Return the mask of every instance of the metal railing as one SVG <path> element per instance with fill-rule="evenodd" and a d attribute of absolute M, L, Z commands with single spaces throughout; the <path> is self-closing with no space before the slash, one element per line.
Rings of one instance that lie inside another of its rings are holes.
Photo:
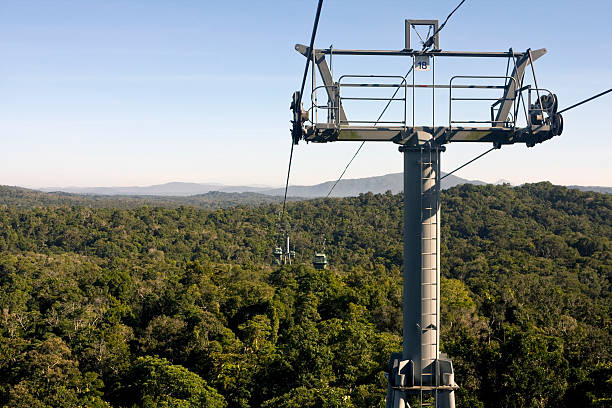
<path fill-rule="evenodd" d="M 327 120 L 328 124 L 332 124 L 336 127 L 349 126 L 352 124 L 359 124 L 375 126 L 380 124 L 391 125 L 399 125 L 405 128 L 407 127 L 407 103 L 408 89 L 409 85 L 404 77 L 395 75 L 342 75 L 334 85 L 328 86 L 323 85 L 315 87 L 311 93 L 310 121 L 313 125 L 318 123 L 318 109 L 327 110 Z M 395 102 L 403 102 L 403 120 L 350 120 L 347 122 L 340 122 L 340 108 L 342 105 L 342 101 L 371 101 L 386 102 L 390 103 Z M 366 88 L 390 88 L 403 89 L 404 93 L 402 97 L 369 97 L 341 96 L 341 88 L 355 88 L 353 87 Z M 368 82 L 358 83 L 343 83 L 342 81 L 352 78 L 358 78 L 395 79 L 399 80 L 399 83 Z M 317 102 L 317 92 L 322 89 L 326 89 L 328 96 L 328 100 L 327 105 L 319 105 Z M 333 98 L 329 97 L 330 94 L 336 96 Z"/>
<path fill-rule="evenodd" d="M 545 110 L 542 104 L 543 100 L 540 91 L 547 92 L 550 98 L 555 98 L 554 94 L 548 89 L 544 88 L 537 88 L 527 87 L 528 95 L 528 110 L 530 113 L 527 117 L 528 124 L 533 126 L 531 112 L 534 110 L 539 110 L 541 115 L 541 121 L 545 122 L 548 116 L 550 116 L 548 110 Z M 532 92 L 536 92 L 537 97 L 536 102 L 540 101 L 535 109 L 532 109 Z"/>
<path fill-rule="evenodd" d="M 310 121 L 313 125 L 318 123 L 318 110 L 322 109 L 327 111 L 327 123 L 335 123 L 339 116 L 339 112 L 340 104 L 328 97 L 328 105 L 317 105 L 317 91 L 325 88 L 329 95 L 329 91 L 327 89 L 332 89 L 332 93 L 339 96 L 338 84 L 328 86 L 322 85 L 314 87 L 311 92 L 311 107 L 308 109 Z"/>
<path fill-rule="evenodd" d="M 406 80 L 404 77 L 395 75 L 342 75 L 338 81 L 338 91 L 337 93 L 340 105 L 343 100 L 364 101 L 404 102 L 403 117 L 403 121 L 371 120 L 349 120 L 348 124 L 352 123 L 367 124 L 375 126 L 381 123 L 385 124 L 400 125 L 406 128 L 407 124 L 407 91 L 408 85 Z M 348 78 L 366 78 L 389 79 L 397 79 L 401 82 L 398 84 L 391 84 L 393 88 L 403 88 L 404 92 L 403 98 L 389 97 L 342 97 L 340 91 L 343 86 L 374 88 L 378 88 L 385 83 L 354 83 L 342 84 L 342 80 Z"/>
<path fill-rule="evenodd" d="M 511 76 L 489 76 L 459 75 L 451 77 L 448 85 L 442 84 L 418 84 L 408 83 L 405 77 L 397 75 L 342 75 L 336 84 L 315 86 L 311 93 L 311 106 L 309 110 L 309 122 L 315 126 L 322 124 L 318 120 L 318 109 L 325 110 L 327 114 L 327 125 L 337 128 L 349 127 L 353 124 L 373 126 L 382 125 L 396 125 L 408 129 L 407 114 L 408 90 L 422 88 L 449 89 L 449 106 L 448 111 L 450 131 L 459 124 L 487 124 L 491 127 L 503 126 L 513 128 L 517 127 L 518 110 L 522 99 L 529 104 L 526 110 L 527 122 L 531 126 L 530 116 L 527 111 L 533 111 L 531 93 L 543 91 L 552 96 L 552 92 L 545 88 L 534 88 L 529 85 L 519 88 L 515 86 L 516 91 L 513 98 L 495 97 L 463 97 L 454 96 L 459 89 L 468 90 L 503 90 L 508 88 L 512 82 L 516 85 L 516 80 Z M 403 102 L 402 120 L 356 120 L 340 121 L 340 110 L 343 105 L 341 101 L 352 101 Z M 490 120 L 460 120 L 453 117 L 453 109 L 454 103 L 469 101 L 492 101 L 490 108 Z M 341 90 L 347 88 L 389 88 L 400 89 L 404 91 L 403 95 L 392 97 L 377 97 L 342 96 Z M 510 112 L 509 118 L 505 120 L 494 120 L 500 104 L 505 101 L 512 101 L 514 108 Z M 499 79 L 505 79 L 505 85 L 468 84 L 457 84 L 456 82 L 462 79 L 490 80 Z M 346 82 L 350 78 L 371 79 L 398 79 L 397 83 L 373 82 Z M 325 88 L 328 95 L 327 104 L 319 105 L 317 101 L 317 92 Z M 542 118 L 546 118 L 546 110 L 541 105 L 535 109 L 540 111 Z M 528 92 L 527 99 L 523 94 L 524 90 Z"/>
<path fill-rule="evenodd" d="M 512 77 L 507 75 L 501 76 L 483 76 L 461 75 L 451 77 L 448 88 L 449 88 L 449 129 L 452 130 L 454 124 L 488 124 L 492 127 L 496 125 L 506 125 L 510 124 L 512 128 L 516 128 L 516 115 L 513 114 L 512 121 L 495 121 L 495 107 L 504 101 L 511 100 L 515 104 L 517 92 L 513 98 L 491 98 L 469 97 L 453 97 L 453 89 L 504 89 L 510 86 L 509 80 L 516 84 L 516 80 Z M 490 108 L 491 117 L 490 120 L 453 120 L 452 113 L 453 101 L 494 101 Z M 507 85 L 453 85 L 453 81 L 457 79 L 505 79 Z"/>

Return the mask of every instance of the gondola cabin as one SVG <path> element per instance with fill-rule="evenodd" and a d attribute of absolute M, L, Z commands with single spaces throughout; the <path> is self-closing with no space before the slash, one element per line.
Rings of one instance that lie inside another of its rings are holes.
<path fill-rule="evenodd" d="M 313 259 L 313 266 L 317 269 L 321 270 L 326 269 L 328 263 L 327 258 L 325 253 L 319 252 L 315 252 Z"/>
<path fill-rule="evenodd" d="M 281 265 L 282 263 L 282 261 L 283 251 L 281 247 L 276 247 L 273 252 L 274 258 L 274 264 L 277 265 Z"/>

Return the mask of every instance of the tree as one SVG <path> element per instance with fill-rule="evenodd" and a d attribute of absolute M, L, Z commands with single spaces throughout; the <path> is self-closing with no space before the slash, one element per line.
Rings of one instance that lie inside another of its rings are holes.
<path fill-rule="evenodd" d="M 18 366 L 21 372 L 20 381 L 11 388 L 7 407 L 22 407 L 26 406 L 39 407 L 60 407 L 75 408 L 85 406 L 102 408 L 111 406 L 101 399 L 103 384 L 94 372 L 82 375 L 78 368 L 78 364 L 72 357 L 70 350 L 62 340 L 55 336 L 50 336 L 45 340 L 40 342 L 23 356 L 23 360 Z"/>
<path fill-rule="evenodd" d="M 167 408 L 223 408 L 227 405 L 224 399 L 216 390 L 209 386 L 201 377 L 181 366 L 172 364 L 166 359 L 156 357 L 146 356 L 136 359 L 127 378 L 123 379 L 127 382 L 125 396 L 126 400 L 146 408 L 162 407 Z"/>

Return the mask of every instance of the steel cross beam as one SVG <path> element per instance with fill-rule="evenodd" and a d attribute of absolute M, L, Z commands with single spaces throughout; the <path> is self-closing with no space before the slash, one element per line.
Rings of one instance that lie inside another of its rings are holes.
<path fill-rule="evenodd" d="M 375 56 L 404 56 L 408 57 L 417 56 L 454 57 L 477 57 L 488 58 L 492 57 L 499 58 L 504 58 L 513 57 L 520 58 L 528 53 L 510 51 L 506 52 L 482 52 L 460 51 L 445 51 L 439 50 L 421 51 L 409 49 L 399 50 L 365 50 L 328 48 L 326 49 L 315 49 L 316 53 L 327 55 L 334 54 L 332 55 Z M 308 46 L 300 44 L 296 44 L 296 49 L 300 48 L 299 53 L 303 49 L 307 50 Z M 532 54 L 543 51 L 545 53 L 545 49 L 532 51 Z"/>
<path fill-rule="evenodd" d="M 402 145 L 410 144 L 419 133 L 427 133 L 433 136 L 436 143 L 440 145 L 453 142 L 477 142 L 492 143 L 498 146 L 518 143 L 535 144 L 551 138 L 552 127 L 546 124 L 529 126 L 524 128 L 517 129 L 510 127 L 437 127 L 419 126 L 415 127 L 351 126 L 344 126 L 338 127 L 325 123 L 321 123 L 314 126 L 307 126 L 304 140 L 308 142 L 323 143 L 341 141 L 368 141 L 391 142 Z"/>

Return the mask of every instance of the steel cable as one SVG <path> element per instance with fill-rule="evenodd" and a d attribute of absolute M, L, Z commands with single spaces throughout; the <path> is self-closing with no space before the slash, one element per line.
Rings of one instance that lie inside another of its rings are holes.
<path fill-rule="evenodd" d="M 462 0 L 455 8 L 447 17 L 443 23 L 439 27 L 432 35 L 432 36 L 427 39 L 423 45 L 423 49 L 421 50 L 424 50 L 433 44 L 434 39 L 437 34 L 442 30 L 451 17 L 463 4 L 467 0 Z"/>
<path fill-rule="evenodd" d="M 303 91 L 304 89 L 310 63 L 310 60 L 312 56 L 312 52 L 314 45 L 315 38 L 318 26 L 320 16 L 323 0 L 319 0 L 316 13 L 313 29 L 310 42 L 309 48 L 307 52 L 306 61 L 301 87 L 300 93 L 298 96 L 298 103 L 297 105 L 299 109 L 301 105 Z"/>
<path fill-rule="evenodd" d="M 284 224 L 284 219 L 285 213 L 286 203 L 288 188 L 289 181 L 291 168 L 293 152 L 294 150 L 294 144 L 292 139 L 291 143 L 290 156 L 289 160 L 287 176 L 285 189 L 282 209 L 281 216 L 281 228 L 283 228 Z"/>
<path fill-rule="evenodd" d="M 559 114 L 574 108 L 592 100 L 604 95 L 612 91 L 612 88 L 593 96 L 575 104 L 564 109 L 556 113 L 558 113 Z"/>
<path fill-rule="evenodd" d="M 335 182 L 328 193 L 327 192 L 326 198 L 328 198 L 338 183 L 342 178 L 350 165 L 360 151 L 366 142 L 364 140 L 360 145 L 351 159 L 348 163 L 339 177 Z M 377 119 L 373 126 L 375 126 L 379 123 L 382 117 L 399 91 L 400 87 L 397 87 L 394 93 L 388 101 L 387 104 Z M 408 75 L 412 72 L 413 68 L 412 66 L 403 78 L 406 79 Z"/>
<path fill-rule="evenodd" d="M 457 168 L 441 177 L 440 181 L 449 176 L 468 165 L 487 154 L 492 151 L 498 148 L 494 147 L 490 149 L 474 158 Z"/>
<path fill-rule="evenodd" d="M 323 0 L 319 0 L 316 12 L 309 48 L 307 52 L 306 61 L 301 87 L 296 106 L 296 109 L 301 109 L 301 102 L 310 63 L 313 48 L 322 7 Z M 292 159 L 294 148 L 294 143 L 292 139 L 286 182 L 281 217 L 281 228 L 284 228 L 284 223 L 286 203 L 292 163 Z"/>
<path fill-rule="evenodd" d="M 574 108 L 592 100 L 602 96 L 608 93 L 612 92 L 612 88 L 605 91 L 584 100 L 568 107 L 558 112 L 559 114 Z M 496 147 L 494 147 L 481 154 L 457 168 L 440 178 L 441 180 L 470 164 L 480 158 L 492 151 L 496 149 Z"/>
<path fill-rule="evenodd" d="M 428 41 L 429 42 L 433 43 L 434 36 L 438 34 L 444 27 L 451 17 L 459 8 L 466 0 L 462 0 L 455 8 L 447 17 L 443 23 L 432 35 L 433 36 L 428 36 L 427 40 L 423 42 L 421 36 L 413 25 L 414 30 L 420 38 L 423 45 L 423 50 L 431 44 L 427 45 Z M 358 148 L 344 169 L 339 177 L 332 186 L 329 192 L 327 193 L 326 198 L 330 196 L 336 186 L 342 178 L 353 161 L 360 151 L 364 145 L 366 141 L 363 141 Z M 389 106 L 391 101 L 390 99 L 375 123 L 375 125 L 378 123 Z M 414 67 L 411 68 L 404 77 L 406 79 Z M 397 88 L 391 99 L 393 99 L 399 90 L 399 88 Z"/>

